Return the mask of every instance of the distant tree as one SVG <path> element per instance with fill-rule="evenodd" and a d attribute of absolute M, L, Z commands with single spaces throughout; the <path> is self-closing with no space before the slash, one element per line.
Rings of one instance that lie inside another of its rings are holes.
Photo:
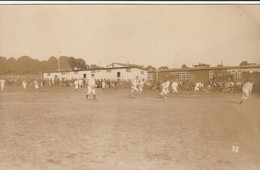
<path fill-rule="evenodd" d="M 90 68 L 92 69 L 101 68 L 95 64 L 93 64 L 89 66 L 91 67 Z"/>
<path fill-rule="evenodd" d="M 82 59 L 82 58 L 78 58 L 76 59 L 77 67 L 78 69 L 83 70 L 88 68 L 88 66 L 86 64 L 85 60 Z"/>
<path fill-rule="evenodd" d="M 159 67 L 159 70 L 166 69 L 170 69 L 166 66 L 163 66 Z"/>
<path fill-rule="evenodd" d="M 55 57 L 53 56 L 49 58 L 47 62 L 42 62 L 43 66 L 43 68 L 47 69 L 44 71 L 57 71 L 58 69 L 58 59 Z"/>
<path fill-rule="evenodd" d="M 34 64 L 33 59 L 32 59 L 28 56 L 21 56 L 23 57 L 19 57 L 16 62 L 17 62 L 16 67 L 16 72 L 19 74 L 26 74 L 35 73 L 35 68 Z"/>
<path fill-rule="evenodd" d="M 192 65 L 195 67 L 209 67 L 211 65 L 203 63 L 199 63 L 198 65 Z"/>
<path fill-rule="evenodd" d="M 17 65 L 16 61 L 17 62 L 15 58 L 12 57 L 8 59 L 7 62 L 7 67 L 6 74 L 15 73 L 16 73 L 16 68 L 17 70 L 16 63 Z"/>
<path fill-rule="evenodd" d="M 208 64 L 203 63 L 199 63 L 199 66 L 208 66 Z"/>
<path fill-rule="evenodd" d="M 32 67 L 31 65 L 32 71 L 32 73 L 38 73 L 42 72 L 41 65 L 41 61 L 37 60 L 38 59 L 33 59 L 32 62 Z"/>
<path fill-rule="evenodd" d="M 4 57 L 0 56 L 0 74 L 4 74 L 7 70 L 7 59 Z"/>
<path fill-rule="evenodd" d="M 184 69 L 187 68 L 188 68 L 186 64 L 184 64 L 180 67 Z"/>
<path fill-rule="evenodd" d="M 68 61 L 70 66 L 70 70 L 78 70 L 78 67 L 76 59 L 73 57 L 69 57 Z"/>
<path fill-rule="evenodd" d="M 40 68 L 41 72 L 44 72 L 49 71 L 48 68 L 48 64 L 47 63 L 49 62 L 44 60 L 40 62 Z"/>
<path fill-rule="evenodd" d="M 246 61 L 242 61 L 239 65 L 240 66 L 248 65 L 250 64 Z"/>
<path fill-rule="evenodd" d="M 60 63 L 60 70 L 63 71 L 69 71 L 73 70 L 72 66 L 74 65 L 73 61 L 71 60 L 74 60 L 67 56 L 61 56 L 59 57 Z"/>
<path fill-rule="evenodd" d="M 41 61 L 37 60 L 38 59 L 33 59 L 28 56 L 22 56 L 17 59 L 13 58 L 14 57 L 7 59 L 5 57 L 0 57 L 0 74 L 29 74 L 40 73 L 48 71 L 57 71 L 58 69 L 58 60 L 55 56 L 50 57 L 46 62 L 45 60 Z M 85 61 L 81 58 L 79 58 L 75 59 L 74 57 L 60 56 L 62 57 L 59 57 L 60 61 L 60 67 L 62 71 L 69 71 L 77 69 L 81 69 L 80 70 L 89 68 Z M 98 66 L 94 65 L 91 66 L 94 68 L 98 68 Z"/>
<path fill-rule="evenodd" d="M 150 65 L 149 65 L 144 69 L 149 70 L 155 70 L 156 68 Z"/>

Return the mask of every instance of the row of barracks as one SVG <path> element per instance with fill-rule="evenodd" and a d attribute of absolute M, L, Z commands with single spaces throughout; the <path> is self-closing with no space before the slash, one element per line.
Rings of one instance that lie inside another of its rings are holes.
<path fill-rule="evenodd" d="M 59 71 L 49 72 L 43 73 L 43 78 L 46 79 L 53 80 L 57 78 L 61 80 L 85 79 L 87 79 L 92 76 L 91 75 L 91 74 L 95 74 L 95 78 L 101 80 L 101 79 L 112 80 L 129 80 L 135 78 L 137 77 L 135 76 L 139 76 L 140 79 L 144 79 L 146 80 L 148 76 L 148 71 L 143 68 L 143 66 L 141 66 L 133 64 L 113 63 L 104 68 L 99 68 L 82 70 L 70 71 Z"/>
<path fill-rule="evenodd" d="M 182 68 L 167 69 L 157 70 L 147 70 L 142 66 L 133 64 L 113 63 L 104 68 L 99 68 L 83 70 L 71 71 L 57 71 L 44 73 L 43 76 L 44 79 L 49 79 L 53 80 L 56 78 L 63 80 L 82 79 L 86 79 L 90 77 L 94 73 L 96 79 L 123 80 L 129 80 L 134 78 L 137 76 L 142 79 L 153 81 L 163 81 L 171 79 L 177 79 L 180 81 L 199 82 L 220 81 L 238 81 L 243 82 L 249 78 L 255 81 L 260 81 L 260 65 L 254 64 L 247 65 L 243 66 L 220 66 L 212 67 L 208 65 L 200 66 L 201 65 L 196 65 L 192 67 Z"/>
<path fill-rule="evenodd" d="M 242 66 L 226 66 L 210 67 L 209 65 L 203 66 L 193 66 L 192 68 L 186 67 L 188 68 L 177 68 L 171 69 L 157 70 L 159 71 L 152 70 L 148 71 L 148 80 L 157 81 L 155 80 L 162 81 L 163 81 L 171 79 L 177 79 L 180 81 L 199 82 L 220 81 L 238 81 L 243 82 L 248 78 L 254 81 L 260 81 L 260 65 L 254 64 L 250 65 Z M 158 75 L 158 80 L 156 76 L 156 75 Z"/>

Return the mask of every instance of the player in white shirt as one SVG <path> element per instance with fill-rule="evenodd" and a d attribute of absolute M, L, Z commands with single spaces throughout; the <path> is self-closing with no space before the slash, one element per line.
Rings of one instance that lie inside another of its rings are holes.
<path fill-rule="evenodd" d="M 137 75 L 135 79 L 132 79 L 131 84 L 131 90 L 128 96 L 128 97 L 132 97 L 131 96 L 134 92 L 139 93 L 139 90 L 137 86 L 138 86 L 139 77 Z"/>
<path fill-rule="evenodd" d="M 23 79 L 22 85 L 24 90 L 25 90 L 27 86 L 27 82 L 24 80 Z"/>
<path fill-rule="evenodd" d="M 177 81 L 173 81 L 171 86 L 173 91 L 173 94 L 176 94 L 177 96 L 178 92 L 178 88 L 177 90 L 178 86 L 178 81 L 176 80 Z"/>
<path fill-rule="evenodd" d="M 78 80 L 79 87 L 83 87 L 83 80 L 81 79 Z"/>
<path fill-rule="evenodd" d="M 39 89 L 39 85 L 37 80 L 35 80 L 34 83 L 35 90 L 38 90 Z"/>
<path fill-rule="evenodd" d="M 1 91 L 3 91 L 5 86 L 6 81 L 3 79 L 0 80 L 1 87 Z"/>
<path fill-rule="evenodd" d="M 79 85 L 79 81 L 76 79 L 74 82 L 74 86 L 76 93 L 78 91 Z"/>
<path fill-rule="evenodd" d="M 141 93 L 142 93 L 145 80 L 144 78 L 140 80 L 139 83 L 138 87 L 139 89 L 139 95 L 141 95 Z"/>
<path fill-rule="evenodd" d="M 105 80 L 106 79 L 102 80 L 102 90 L 105 90 L 106 86 Z"/>
<path fill-rule="evenodd" d="M 197 82 L 195 85 L 195 92 L 198 91 L 199 91 L 200 86 L 200 82 Z"/>
<path fill-rule="evenodd" d="M 167 95 L 169 92 L 169 88 L 168 90 L 170 83 L 170 81 L 165 81 L 167 82 L 163 82 L 161 85 L 161 89 L 162 88 L 160 93 L 159 93 L 158 97 L 161 96 L 165 98 L 163 99 L 167 99 Z"/>
<path fill-rule="evenodd" d="M 251 93 L 253 85 L 251 82 L 246 82 L 243 86 L 242 88 L 243 96 L 241 100 L 240 99 L 240 104 L 244 103 L 243 102 L 243 100 L 245 100 L 249 98 L 249 96 Z"/>
<path fill-rule="evenodd" d="M 166 81 L 165 85 L 166 95 L 170 94 L 169 93 L 169 91 L 170 81 L 168 81 L 170 80 Z"/>
<path fill-rule="evenodd" d="M 95 89 L 96 85 L 95 80 L 95 76 L 93 73 L 90 78 L 89 77 L 87 84 L 88 82 L 88 91 L 86 97 L 87 100 L 88 98 L 88 97 L 92 92 L 94 100 L 96 100 L 96 94 Z"/>

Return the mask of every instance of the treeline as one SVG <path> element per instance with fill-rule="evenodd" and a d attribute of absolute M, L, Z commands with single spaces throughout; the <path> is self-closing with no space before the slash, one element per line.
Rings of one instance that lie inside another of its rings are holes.
<path fill-rule="evenodd" d="M 35 74 L 51 71 L 57 71 L 59 70 L 58 65 L 58 60 L 57 58 L 52 56 L 46 61 L 47 60 L 40 61 L 36 59 L 33 59 L 28 56 L 23 56 L 17 59 L 13 58 L 13 57 L 8 59 L 0 56 L 0 74 Z M 90 68 L 82 58 L 77 58 L 65 56 L 61 56 L 60 58 L 59 56 L 60 62 L 60 69 L 61 71 L 65 71 L 80 70 Z M 93 68 L 99 67 L 95 65 L 91 65 L 91 67 L 95 67 Z"/>

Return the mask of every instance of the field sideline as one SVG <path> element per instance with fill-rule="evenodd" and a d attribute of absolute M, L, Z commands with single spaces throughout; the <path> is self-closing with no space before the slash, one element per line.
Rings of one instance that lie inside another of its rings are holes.
<path fill-rule="evenodd" d="M 130 170 L 137 169 L 143 170 L 178 169 L 182 170 L 197 169 L 260 169 L 260 95 L 253 95 L 241 105 L 238 104 L 243 94 L 219 93 L 205 93 L 181 92 L 178 97 L 172 95 L 166 100 L 155 97 L 159 91 L 145 90 L 142 96 L 134 98 L 128 98 L 129 89 L 108 89 L 104 91 L 97 89 L 98 102 L 91 100 L 85 101 L 86 88 L 80 88 L 77 94 L 72 87 L 68 88 L 48 87 L 40 88 L 39 92 L 34 92 L 31 88 L 23 92 L 22 87 L 6 87 L 5 92 L 0 92 L 0 170 L 50 170 L 83 170 L 87 169 L 110 170 Z"/>

